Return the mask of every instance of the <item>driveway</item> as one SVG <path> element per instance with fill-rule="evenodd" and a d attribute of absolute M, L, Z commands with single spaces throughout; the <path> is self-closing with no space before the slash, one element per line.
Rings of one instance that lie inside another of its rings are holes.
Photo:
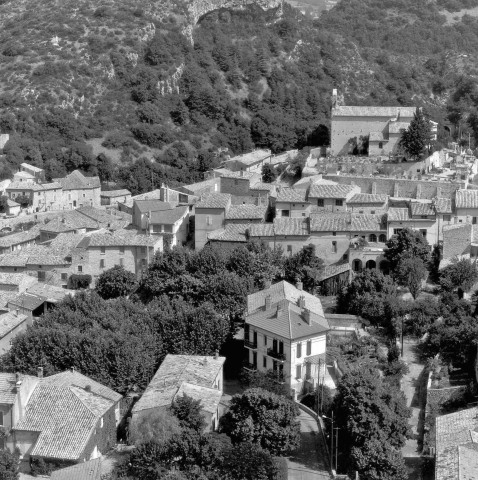
<path fill-rule="evenodd" d="M 330 480 L 331 476 L 328 470 L 327 454 L 322 437 L 318 429 L 317 422 L 312 416 L 300 409 L 300 414 L 299 419 L 301 427 L 301 442 L 299 448 L 287 459 L 289 471 L 288 480 Z"/>

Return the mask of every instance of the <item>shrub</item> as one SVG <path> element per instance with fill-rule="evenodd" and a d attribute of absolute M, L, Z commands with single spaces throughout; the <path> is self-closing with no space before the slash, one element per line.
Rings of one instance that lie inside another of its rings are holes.
<path fill-rule="evenodd" d="M 92 279 L 91 275 L 86 275 L 74 274 L 69 277 L 68 282 L 68 288 L 75 290 L 88 288 L 92 281 Z"/>

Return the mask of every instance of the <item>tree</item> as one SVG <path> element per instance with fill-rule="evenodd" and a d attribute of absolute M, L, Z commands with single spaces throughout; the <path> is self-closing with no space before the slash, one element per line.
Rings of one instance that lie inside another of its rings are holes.
<path fill-rule="evenodd" d="M 253 388 L 260 388 L 279 395 L 287 396 L 289 393 L 289 389 L 287 385 L 284 381 L 283 375 L 279 371 L 269 370 L 265 372 L 257 370 L 253 371 L 243 369 L 240 380 L 242 385 L 248 389 Z"/>
<path fill-rule="evenodd" d="M 124 269 L 124 267 L 117 265 L 103 272 L 97 280 L 95 288 L 97 293 L 105 300 L 122 296 L 128 296 L 134 291 L 137 285 L 137 280 L 135 274 Z"/>
<path fill-rule="evenodd" d="M 422 282 L 426 275 L 426 270 L 424 262 L 419 258 L 406 257 L 402 259 L 398 265 L 396 274 L 398 282 L 402 285 L 408 287 L 409 290 L 414 299 L 416 299 L 421 290 Z"/>
<path fill-rule="evenodd" d="M 468 259 L 462 258 L 461 260 L 453 259 L 451 264 L 444 268 L 440 273 L 439 284 L 444 291 L 451 291 L 458 290 L 459 297 L 462 298 L 464 293 L 470 289 L 478 279 L 478 273 L 475 265 Z"/>
<path fill-rule="evenodd" d="M 160 443 L 166 443 L 173 435 L 181 433 L 181 427 L 178 418 L 174 416 L 166 409 L 159 409 L 146 412 L 141 415 L 135 421 L 130 423 L 129 432 L 129 443 L 132 444 L 137 445 L 154 440 Z"/>
<path fill-rule="evenodd" d="M 4 213 L 8 211 L 8 196 L 3 195 L 1 196 L 0 197 L 0 213 Z"/>
<path fill-rule="evenodd" d="M 408 128 L 402 134 L 399 144 L 409 156 L 417 160 L 422 154 L 430 143 L 431 139 L 431 130 L 430 123 L 420 108 L 418 107 Z"/>
<path fill-rule="evenodd" d="M 68 281 L 68 288 L 71 289 L 76 290 L 87 289 L 91 283 L 92 281 L 92 276 L 88 274 L 73 274 L 69 276 Z"/>
<path fill-rule="evenodd" d="M 207 425 L 201 412 L 201 400 L 195 400 L 184 393 L 183 396 L 176 398 L 171 407 L 171 411 L 179 421 L 180 426 L 184 428 L 189 428 L 198 432 L 202 432 Z"/>
<path fill-rule="evenodd" d="M 438 304 L 434 299 L 426 298 L 428 299 L 420 299 L 413 303 L 409 312 L 409 319 L 405 325 L 405 333 L 415 335 L 419 337 L 425 334 L 433 323 L 440 315 Z"/>
<path fill-rule="evenodd" d="M 282 455 L 295 449 L 299 444 L 300 425 L 296 418 L 299 412 L 293 402 L 284 397 L 259 388 L 252 388 L 241 394 L 236 395 L 232 398 L 229 411 L 221 419 L 221 431 L 229 435 L 234 443 L 247 442 L 258 444 L 265 450 L 274 455 Z"/>
<path fill-rule="evenodd" d="M 21 205 L 22 208 L 25 208 L 31 205 L 32 203 L 31 199 L 29 195 L 17 195 L 15 198 L 15 202 Z"/>
<path fill-rule="evenodd" d="M 390 265 L 391 271 L 395 272 L 401 260 L 406 257 L 419 258 L 426 264 L 428 261 L 430 253 L 429 245 L 425 237 L 418 231 L 406 228 L 401 230 L 390 238 L 386 243 L 387 249 L 384 254 Z"/>
<path fill-rule="evenodd" d="M 273 166 L 267 163 L 263 165 L 262 170 L 262 181 L 266 183 L 272 183 L 277 177 L 277 173 Z"/>
<path fill-rule="evenodd" d="M 397 296 L 397 287 L 391 278 L 376 270 L 366 270 L 354 277 L 351 283 L 342 289 L 337 296 L 337 308 L 339 312 L 345 313 L 349 313 L 361 316 L 373 322 L 378 324 L 382 322 L 385 316 L 386 305 L 389 298 Z"/>
<path fill-rule="evenodd" d="M 0 451 L 0 480 L 17 480 L 19 477 L 19 465 L 20 464 L 19 457 L 19 453 L 17 449 L 13 454 L 6 448 L 1 450 Z"/>
<path fill-rule="evenodd" d="M 303 286 L 306 291 L 313 293 L 316 287 L 318 286 L 324 266 L 323 260 L 316 256 L 316 249 L 315 245 L 311 244 L 305 246 L 298 252 L 285 260 L 284 265 L 284 273 L 285 279 L 291 283 L 296 283 L 299 279 L 303 284 Z"/>

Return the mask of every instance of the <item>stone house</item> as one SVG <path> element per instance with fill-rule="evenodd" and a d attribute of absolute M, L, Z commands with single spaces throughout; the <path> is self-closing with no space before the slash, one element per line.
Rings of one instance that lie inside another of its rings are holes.
<path fill-rule="evenodd" d="M 224 164 L 226 168 L 235 172 L 247 171 L 248 172 L 256 172 L 260 173 L 263 165 L 272 159 L 272 152 L 268 149 L 260 149 L 244 154 L 233 157 L 230 159 L 225 161 Z"/>
<path fill-rule="evenodd" d="M 360 193 L 360 188 L 356 186 L 335 184 L 337 185 L 325 185 L 320 183 L 311 185 L 308 195 L 308 199 L 310 204 L 318 207 L 326 212 L 343 212 L 347 210 L 347 203 L 355 194 Z"/>
<path fill-rule="evenodd" d="M 247 315 L 245 320 L 244 343 L 247 353 L 249 370 L 266 372 L 270 369 L 279 374 L 295 395 L 312 389 L 319 384 L 319 377 L 325 375 L 326 340 L 329 325 L 324 315 L 320 299 L 302 290 L 301 284 L 295 287 L 287 282 L 282 281 L 254 294 L 249 295 L 247 301 Z"/>
<path fill-rule="evenodd" d="M 204 247 L 208 240 L 208 234 L 216 230 L 223 228 L 225 224 L 226 215 L 231 205 L 231 194 L 215 193 L 210 193 L 202 196 L 200 200 L 195 206 L 195 249 L 198 250 Z"/>
<path fill-rule="evenodd" d="M 206 423 L 205 431 L 215 431 L 218 425 L 220 414 L 219 404 L 223 393 L 223 368 L 226 357 L 210 356 L 175 355 L 168 354 L 140 398 L 133 407 L 131 423 L 135 423 L 142 417 L 156 410 L 169 408 L 177 398 L 186 395 L 201 402 L 201 412 L 205 419 Z"/>
<path fill-rule="evenodd" d="M 267 206 L 258 206 L 250 204 L 244 204 L 242 205 L 231 205 L 229 209 L 226 214 L 225 225 L 234 224 L 232 223 L 241 224 L 246 223 L 250 224 L 255 223 L 262 223 L 265 221 L 267 212 Z"/>
<path fill-rule="evenodd" d="M 472 190 L 460 189 L 456 191 L 455 206 L 456 210 L 455 217 L 455 223 L 466 223 L 477 224 L 478 220 L 478 190 Z"/>
<path fill-rule="evenodd" d="M 128 201 L 131 197 L 131 192 L 126 189 L 119 189 L 121 190 L 101 191 L 100 194 L 100 201 L 101 205 L 106 206 L 117 206 L 118 202 L 124 203 Z"/>
<path fill-rule="evenodd" d="M 112 449 L 116 444 L 116 429 L 120 419 L 120 405 L 121 395 L 74 370 L 43 378 L 43 369 L 39 367 L 37 377 L 25 375 L 0 373 L 0 409 L 4 426 L 8 428 L 10 432 L 6 439 L 6 446 L 10 449 L 18 448 L 20 452 L 21 466 L 22 471 L 29 471 L 32 462 L 40 458 L 59 467 L 76 464 L 98 457 Z"/>
<path fill-rule="evenodd" d="M 292 188 L 282 188 L 278 190 L 275 207 L 276 207 L 276 217 L 308 217 L 310 214 L 310 203 L 307 198 L 307 191 L 301 190 L 302 189 L 296 190 Z"/>
<path fill-rule="evenodd" d="M 385 213 L 387 209 L 388 203 L 388 195 L 382 195 L 362 193 L 357 193 L 347 200 L 347 211 L 359 213 L 364 214 L 368 214 Z"/>
<path fill-rule="evenodd" d="M 36 182 L 41 183 L 45 181 L 45 171 L 42 169 L 24 162 L 20 166 L 20 172 L 24 172 L 30 175 Z"/>
<path fill-rule="evenodd" d="M 164 202 L 158 199 L 152 199 L 150 200 L 136 200 L 133 202 L 132 221 L 133 225 L 139 230 L 147 231 L 148 229 L 149 219 L 152 213 L 153 212 L 160 211 L 173 210 L 173 205 L 168 202 Z"/>
<path fill-rule="evenodd" d="M 54 179 L 54 182 L 59 183 L 62 189 L 62 204 L 64 209 L 74 209 L 86 206 L 90 206 L 99 207 L 101 204 L 100 196 L 101 192 L 101 186 L 99 176 L 87 177 L 78 170 L 75 170 L 65 177 Z"/>
<path fill-rule="evenodd" d="M 32 245 L 35 245 L 37 241 L 40 237 L 40 226 L 35 224 L 31 229 L 14 233 L 0 237 L 0 254 L 2 254 L 17 251 Z"/>
<path fill-rule="evenodd" d="M 148 213 L 147 230 L 149 234 L 161 234 L 163 237 L 165 242 L 170 246 L 183 245 L 186 243 L 189 232 L 189 206 L 180 206 L 167 210 L 159 210 Z"/>
<path fill-rule="evenodd" d="M 18 334 L 26 330 L 28 326 L 32 324 L 32 319 L 17 310 L 14 310 L 6 313 L 0 314 L 0 355 L 2 355 L 11 349 L 11 343 Z"/>

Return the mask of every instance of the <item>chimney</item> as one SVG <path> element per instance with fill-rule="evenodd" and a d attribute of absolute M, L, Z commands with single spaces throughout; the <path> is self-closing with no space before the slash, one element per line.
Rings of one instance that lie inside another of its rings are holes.
<path fill-rule="evenodd" d="M 214 359 L 217 360 L 218 360 L 219 354 L 218 350 L 216 350 L 214 355 Z"/>
<path fill-rule="evenodd" d="M 276 315 L 277 318 L 281 315 L 284 309 L 284 307 L 280 302 L 277 306 L 277 310 Z"/>
<path fill-rule="evenodd" d="M 61 223 L 65 224 L 66 223 L 66 219 L 64 217 L 61 219 Z"/>
<path fill-rule="evenodd" d="M 71 373 L 74 373 L 75 372 L 75 368 L 72 366 L 70 369 Z"/>
<path fill-rule="evenodd" d="M 337 104 L 338 94 L 337 89 L 333 89 L 332 92 L 332 108 L 336 108 L 338 106 Z"/>
<path fill-rule="evenodd" d="M 266 311 L 270 309 L 271 307 L 271 295 L 267 295 L 265 298 L 265 309 Z"/>
<path fill-rule="evenodd" d="M 41 379 L 43 378 L 43 367 L 39 366 L 37 369 L 37 377 Z"/>
<path fill-rule="evenodd" d="M 264 283 L 264 289 L 269 289 L 271 286 L 271 281 L 269 280 L 265 280 Z"/>
<path fill-rule="evenodd" d="M 299 278 L 296 283 L 296 288 L 301 291 L 303 290 L 303 283 Z"/>
<path fill-rule="evenodd" d="M 18 392 L 20 387 L 21 387 L 22 383 L 21 377 L 20 373 L 17 372 L 15 375 L 15 388 L 16 392 Z"/>
<path fill-rule="evenodd" d="M 305 322 L 309 325 L 311 324 L 310 310 L 305 309 L 303 312 L 303 317 Z"/>
<path fill-rule="evenodd" d="M 84 391 L 91 392 L 91 385 L 87 384 L 89 385 L 86 385 L 84 389 L 86 390 Z"/>
<path fill-rule="evenodd" d="M 16 309 L 15 311 L 15 315 L 18 316 L 19 314 L 19 309 Z"/>
<path fill-rule="evenodd" d="M 305 307 L 305 299 L 304 295 L 301 295 L 298 300 L 298 305 L 301 310 L 303 310 Z"/>

